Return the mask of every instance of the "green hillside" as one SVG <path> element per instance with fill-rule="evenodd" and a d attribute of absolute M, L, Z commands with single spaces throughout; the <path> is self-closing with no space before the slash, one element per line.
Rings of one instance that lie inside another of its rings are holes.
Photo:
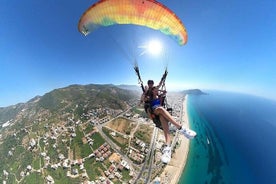
<path fill-rule="evenodd" d="M 91 172 L 91 166 L 95 164 L 104 167 L 95 161 L 95 159 L 90 160 L 89 155 L 99 148 L 105 141 L 95 129 L 92 123 L 94 121 L 100 122 L 102 119 L 115 117 L 120 113 L 133 106 L 138 100 L 139 94 L 136 92 L 121 89 L 113 85 L 72 85 L 64 88 L 56 89 L 40 97 L 36 97 L 28 102 L 0 109 L 0 120 L 2 127 L 0 131 L 0 182 L 5 181 L 8 183 L 43 183 L 47 180 L 46 176 L 54 177 L 56 183 L 78 183 L 82 182 L 81 177 L 76 177 L 76 179 L 65 177 L 69 174 L 74 175 L 77 169 L 81 172 L 79 163 L 75 167 L 72 162 L 82 158 L 88 158 L 83 164 L 83 167 L 90 170 L 81 174 L 88 174 L 88 177 L 93 179 L 95 173 Z M 53 163 L 64 164 L 63 166 L 57 166 Z M 66 160 L 65 158 L 69 158 L 70 162 Z M 95 168 L 93 171 L 98 172 Z"/>

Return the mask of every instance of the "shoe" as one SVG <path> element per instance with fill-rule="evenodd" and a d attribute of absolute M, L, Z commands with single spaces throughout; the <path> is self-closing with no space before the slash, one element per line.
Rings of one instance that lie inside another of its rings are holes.
<path fill-rule="evenodd" d="M 171 147 L 167 146 L 163 149 L 162 153 L 164 154 L 161 156 L 161 161 L 166 164 L 171 160 Z"/>
<path fill-rule="evenodd" d="M 190 139 L 192 139 L 197 135 L 196 132 L 187 128 L 184 128 L 182 125 L 182 128 L 178 131 L 182 134 L 187 138 Z"/>

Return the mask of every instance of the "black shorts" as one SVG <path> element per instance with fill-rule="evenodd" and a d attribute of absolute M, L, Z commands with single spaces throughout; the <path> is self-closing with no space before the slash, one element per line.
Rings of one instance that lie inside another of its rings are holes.
<path fill-rule="evenodd" d="M 148 110 L 149 108 L 150 110 L 150 103 L 149 102 L 145 102 L 144 105 L 144 109 L 147 114 Z"/>
<path fill-rule="evenodd" d="M 157 128 L 161 129 L 162 130 L 163 130 L 162 125 L 160 119 L 158 115 L 155 115 L 154 119 L 153 117 L 153 121 Z"/>
<path fill-rule="evenodd" d="M 163 130 L 160 120 L 159 116 L 154 114 L 154 118 L 152 119 L 157 128 L 161 129 L 162 130 Z M 153 110 L 151 108 L 150 103 L 145 103 L 144 105 L 144 109 L 147 114 L 148 111 L 148 109 L 150 113 L 153 114 Z"/>

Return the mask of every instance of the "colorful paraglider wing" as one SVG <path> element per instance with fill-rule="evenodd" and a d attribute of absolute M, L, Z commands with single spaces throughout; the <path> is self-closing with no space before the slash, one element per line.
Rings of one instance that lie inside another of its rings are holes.
<path fill-rule="evenodd" d="M 91 6 L 82 16 L 79 22 L 78 27 L 79 31 L 85 35 L 86 35 L 93 31 L 101 26 L 110 26 L 116 24 L 132 24 L 136 25 L 145 26 L 153 29 L 158 30 L 165 34 L 170 36 L 177 41 L 179 45 L 184 45 L 187 41 L 187 35 L 186 30 L 183 24 L 179 18 L 169 9 L 160 3 L 154 0 L 101 0 Z"/>

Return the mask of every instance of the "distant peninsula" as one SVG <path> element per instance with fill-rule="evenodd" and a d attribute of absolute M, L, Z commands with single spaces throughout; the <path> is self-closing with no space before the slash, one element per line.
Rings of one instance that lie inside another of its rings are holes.
<path fill-rule="evenodd" d="M 204 95 L 208 94 L 203 92 L 199 89 L 190 89 L 188 90 L 183 90 L 182 93 L 187 94 L 200 95 Z"/>

